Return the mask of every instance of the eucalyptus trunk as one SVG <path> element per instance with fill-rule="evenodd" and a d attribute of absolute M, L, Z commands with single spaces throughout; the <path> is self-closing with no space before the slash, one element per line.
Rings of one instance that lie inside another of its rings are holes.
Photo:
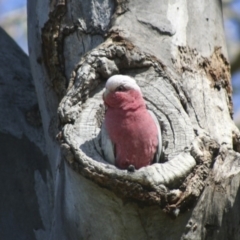
<path fill-rule="evenodd" d="M 218 0 L 206 1 L 140 0 L 123 1 L 99 0 L 87 1 L 81 0 L 69 1 L 59 0 L 53 1 L 37 0 L 28 2 L 28 33 L 30 61 L 41 113 L 48 155 L 53 181 L 53 209 L 47 213 L 51 219 L 51 227 L 45 220 L 43 230 L 50 240 L 101 239 L 239 239 L 240 205 L 239 188 L 240 134 L 232 119 L 232 93 L 230 77 L 230 69 L 227 55 L 224 35 L 221 4 Z M 155 113 L 162 128 L 163 148 L 161 163 L 148 166 L 132 172 L 121 170 L 107 163 L 103 157 L 101 145 L 101 126 L 104 115 L 102 96 L 105 82 L 111 76 L 119 73 L 134 77 L 141 88 L 148 108 Z"/>

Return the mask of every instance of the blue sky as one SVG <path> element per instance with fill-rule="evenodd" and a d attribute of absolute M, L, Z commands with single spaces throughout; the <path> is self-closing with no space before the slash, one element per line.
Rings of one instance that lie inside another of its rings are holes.
<path fill-rule="evenodd" d="M 238 0 L 236 0 L 232 2 L 231 5 L 232 9 L 236 12 L 240 14 L 240 1 Z"/>
<path fill-rule="evenodd" d="M 7 13 L 15 9 L 16 9 L 26 6 L 26 4 L 27 0 L 0 0 L 0 15 Z"/>

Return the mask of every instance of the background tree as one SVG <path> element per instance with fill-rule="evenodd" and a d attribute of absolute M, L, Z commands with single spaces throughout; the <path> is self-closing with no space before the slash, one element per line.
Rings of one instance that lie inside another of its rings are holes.
<path fill-rule="evenodd" d="M 51 178 L 42 182 L 35 188 L 39 206 L 38 212 L 43 222 L 34 227 L 36 239 L 89 239 L 233 239 L 239 239 L 239 205 L 239 132 L 232 120 L 231 83 L 222 25 L 221 3 L 217 0 L 212 2 L 156 1 L 143 2 L 139 1 L 94 1 L 90 3 L 82 1 L 74 2 L 56 1 L 48 5 L 46 1 L 28 1 L 28 23 L 30 60 L 41 113 L 49 163 L 45 170 Z M 105 80 L 117 72 L 135 77 L 143 92 L 148 106 L 157 116 L 162 126 L 164 151 L 161 164 L 152 165 L 131 173 L 116 168 L 106 163 L 101 155 L 100 129 L 104 111 L 101 98 Z"/>

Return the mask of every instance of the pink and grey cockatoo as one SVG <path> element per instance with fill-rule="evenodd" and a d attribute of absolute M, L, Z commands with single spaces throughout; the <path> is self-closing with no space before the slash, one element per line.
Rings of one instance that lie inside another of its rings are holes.
<path fill-rule="evenodd" d="M 103 94 L 103 100 L 106 107 L 105 119 L 102 128 L 101 138 L 102 140 L 102 147 L 105 159 L 116 166 L 121 169 L 127 169 L 131 166 L 133 166 L 137 169 L 148 165 L 154 162 L 158 162 L 161 154 L 161 133 L 159 124 L 155 115 L 151 111 L 147 110 L 140 88 L 134 79 L 128 76 L 122 75 L 114 75 L 107 80 L 104 93 Z"/>

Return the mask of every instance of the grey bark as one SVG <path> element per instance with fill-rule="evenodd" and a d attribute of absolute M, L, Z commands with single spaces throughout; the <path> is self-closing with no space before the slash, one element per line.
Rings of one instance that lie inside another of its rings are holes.
<path fill-rule="evenodd" d="M 39 110 L 28 58 L 26 55 L 8 35 L 0 28 L 0 107 L 0 170 L 0 187 L 1 191 L 0 204 L 0 231 L 1 239 L 24 239 L 28 240 L 39 239 L 47 239 L 50 232 L 50 226 L 52 215 L 52 201 L 53 197 L 52 184 L 52 174 L 46 154 L 45 143 Z"/>
<path fill-rule="evenodd" d="M 54 204 L 50 239 L 215 239 L 239 239 L 238 224 L 240 220 L 237 212 L 240 203 L 237 197 L 239 186 L 240 134 L 232 120 L 231 84 L 222 21 L 221 3 L 217 0 L 211 1 L 150 1 L 146 2 L 137 0 L 127 1 L 52 1 L 50 5 L 45 1 L 28 1 L 28 10 L 29 48 L 32 70 L 42 116 L 48 155 L 53 176 L 54 190 Z M 142 89 L 148 107 L 154 112 L 162 126 L 164 152 L 161 163 L 145 167 L 132 173 L 125 170 L 120 170 L 106 162 L 102 154 L 100 136 L 101 125 L 104 113 L 101 97 L 106 79 L 116 73 L 126 74 L 134 77 Z"/>

